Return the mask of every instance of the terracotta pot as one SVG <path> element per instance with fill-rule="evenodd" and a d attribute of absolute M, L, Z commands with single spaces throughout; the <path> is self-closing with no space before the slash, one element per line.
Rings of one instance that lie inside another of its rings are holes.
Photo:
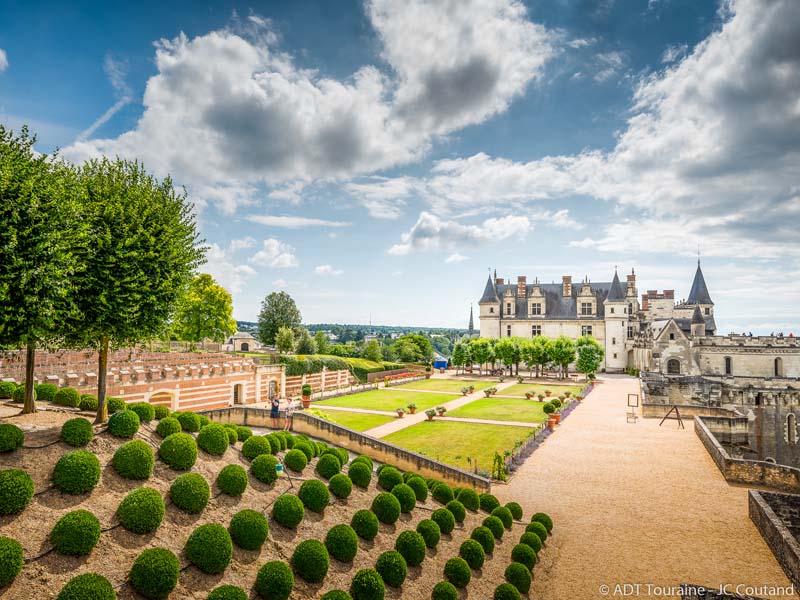
<path fill-rule="evenodd" d="M 311 397 L 309 396 L 302 396 L 301 399 L 302 407 L 305 409 L 309 408 L 311 403 Z"/>
<path fill-rule="evenodd" d="M 552 396 L 551 395 L 551 392 L 545 392 L 545 396 L 548 397 Z"/>
<path fill-rule="evenodd" d="M 397 413 L 398 418 L 402 418 L 404 417 L 404 413 Z"/>
<path fill-rule="evenodd" d="M 415 413 L 417 409 L 415 408 L 409 408 L 410 415 L 411 414 L 415 414 Z"/>
<path fill-rule="evenodd" d="M 549 419 L 547 423 L 547 426 L 552 430 L 554 430 L 557 423 L 556 422 L 554 419 Z"/>
<path fill-rule="evenodd" d="M 431 378 L 431 374 L 430 373 L 426 373 L 425 375 L 425 379 L 429 379 Z"/>
<path fill-rule="evenodd" d="M 428 421 L 432 421 L 434 417 L 434 415 L 426 415 Z"/>
<path fill-rule="evenodd" d="M 559 424 L 561 416 L 560 413 L 555 413 L 551 415 L 552 420 L 553 419 L 555 419 L 556 424 Z"/>

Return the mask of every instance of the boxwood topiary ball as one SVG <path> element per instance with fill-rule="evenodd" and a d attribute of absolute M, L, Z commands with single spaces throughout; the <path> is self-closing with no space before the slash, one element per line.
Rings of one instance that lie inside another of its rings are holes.
<path fill-rule="evenodd" d="M 333 454 L 327 454 L 320 457 L 316 466 L 316 471 L 322 478 L 329 479 L 341 471 L 341 464 L 338 457 Z"/>
<path fill-rule="evenodd" d="M 493 552 L 495 545 L 495 539 L 491 530 L 484 526 L 480 526 L 473 529 L 470 537 L 480 543 L 486 554 L 490 554 Z"/>
<path fill-rule="evenodd" d="M 537 558 L 536 552 L 529 546 L 523 543 L 515 545 L 512 551 L 511 557 L 514 562 L 517 562 L 523 564 L 531 571 L 536 564 Z"/>
<path fill-rule="evenodd" d="M 509 509 L 503 506 L 499 506 L 492 511 L 490 515 L 498 517 L 501 521 L 506 529 L 511 529 L 513 522 L 513 518 L 512 514 Z"/>
<path fill-rule="evenodd" d="M 544 544 L 548 536 L 548 533 L 545 525 L 537 521 L 529 523 L 526 527 L 526 532 L 532 532 L 536 534 Z"/>
<path fill-rule="evenodd" d="M 235 464 L 230 464 L 221 469 L 217 477 L 216 483 L 220 490 L 227 495 L 237 497 L 242 495 L 246 488 L 248 483 L 248 478 L 247 473 L 242 466 Z"/>
<path fill-rule="evenodd" d="M 186 470 L 191 468 L 195 464 L 197 457 L 197 445 L 193 437 L 189 434 L 180 432 L 168 435 L 162 442 L 159 448 L 159 457 L 171 467 L 177 470 Z"/>
<path fill-rule="evenodd" d="M 447 534 L 451 533 L 455 526 L 455 520 L 451 512 L 445 508 L 441 508 L 433 511 L 431 515 L 431 519 L 438 524 L 442 534 Z"/>
<path fill-rule="evenodd" d="M 62 426 L 60 436 L 63 441 L 72 446 L 81 447 L 89 443 L 93 437 L 93 427 L 89 420 L 84 418 L 78 417 L 66 421 Z"/>
<path fill-rule="evenodd" d="M 128 580 L 133 589 L 146 598 L 153 600 L 160 600 L 166 598 L 176 586 L 180 571 L 180 564 L 176 555 L 166 548 L 149 548 L 140 553 L 134 562 L 128 576 Z"/>
<path fill-rule="evenodd" d="M 445 505 L 454 499 L 453 491 L 447 484 L 441 483 L 432 490 L 432 494 L 435 499 Z"/>
<path fill-rule="evenodd" d="M 210 420 L 206 415 L 198 414 L 198 417 L 200 425 L 200 429 L 201 429 L 207 425 L 210 424 Z"/>
<path fill-rule="evenodd" d="M 422 535 L 415 531 L 411 530 L 404 530 L 397 538 L 395 542 L 395 548 L 403 557 L 409 566 L 417 566 L 422 563 L 426 556 L 426 544 Z"/>
<path fill-rule="evenodd" d="M 402 475 L 400 473 L 396 468 L 386 465 L 382 465 L 383 468 L 380 469 L 378 475 L 378 484 L 383 490 L 392 491 L 395 486 L 403 483 Z"/>
<path fill-rule="evenodd" d="M 15 540 L 11 538 L 0 536 L 0 588 L 9 584 L 14 580 L 21 570 L 24 562 L 22 546 Z"/>
<path fill-rule="evenodd" d="M 166 417 L 160 420 L 156 428 L 156 431 L 163 439 L 175 433 L 180 433 L 182 430 L 180 423 L 175 417 Z"/>
<path fill-rule="evenodd" d="M 273 503 L 272 518 L 280 524 L 291 529 L 295 528 L 302 520 L 304 516 L 304 509 L 303 504 L 297 496 L 290 494 L 283 494 Z"/>
<path fill-rule="evenodd" d="M 169 417 L 171 413 L 169 408 L 165 406 L 161 405 L 153 405 L 154 414 L 154 418 L 158 420 L 162 420 Z"/>
<path fill-rule="evenodd" d="M 459 551 L 460 556 L 464 559 L 471 568 L 476 570 L 481 569 L 485 561 L 485 551 L 480 543 L 473 539 L 468 539 L 461 543 Z"/>
<path fill-rule="evenodd" d="M 395 496 L 388 492 L 380 492 L 372 501 L 371 509 L 382 523 L 389 524 L 395 523 L 399 518 L 401 511 L 400 503 Z"/>
<path fill-rule="evenodd" d="M 375 569 L 379 573 L 385 584 L 396 588 L 401 586 L 405 580 L 407 575 L 407 563 L 400 553 L 392 550 L 384 552 L 377 558 Z"/>
<path fill-rule="evenodd" d="M 299 442 L 294 445 L 293 449 L 301 451 L 306 457 L 307 461 L 311 461 L 315 455 L 314 449 L 311 446 L 311 445 L 305 442 Z"/>
<path fill-rule="evenodd" d="M 372 459 L 365 455 L 360 455 L 354 459 L 351 463 L 351 464 L 357 462 L 362 462 L 368 466 L 371 472 L 374 467 Z"/>
<path fill-rule="evenodd" d="M 325 545 L 330 555 L 339 561 L 349 563 L 354 559 L 358 549 L 358 537 L 355 531 L 352 527 L 345 524 L 334 525 L 327 533 L 325 540 Z"/>
<path fill-rule="evenodd" d="M 436 547 L 441 537 L 441 531 L 439 525 L 431 519 L 424 519 L 418 523 L 416 530 L 422 537 L 427 547 L 432 549 Z"/>
<path fill-rule="evenodd" d="M 24 403 L 25 387 L 24 382 L 23 384 L 14 387 L 11 394 L 12 401 L 16 403 Z M 36 400 L 36 392 L 34 386 L 34 400 Z"/>
<path fill-rule="evenodd" d="M 127 479 L 138 480 L 143 480 L 149 478 L 152 474 L 154 466 L 154 454 L 149 444 L 141 440 L 134 440 L 125 443 L 118 448 L 113 456 L 112 463 L 118 474 Z"/>
<path fill-rule="evenodd" d="M 141 534 L 150 533 L 156 530 L 162 521 L 165 513 L 165 505 L 161 494 L 155 489 L 148 487 L 141 487 L 128 493 L 117 508 L 116 514 L 124 528 L 134 533 Z"/>
<path fill-rule="evenodd" d="M 379 522 L 377 516 L 370 510 L 363 509 L 356 512 L 351 519 L 351 526 L 360 538 L 370 541 L 376 537 L 379 530 Z"/>
<path fill-rule="evenodd" d="M 446 509 L 450 511 L 453 515 L 456 522 L 458 523 L 462 523 L 466 517 L 466 510 L 463 504 L 457 500 L 452 500 L 446 504 Z"/>
<path fill-rule="evenodd" d="M 503 583 L 496 587 L 493 597 L 493 600 L 521 600 L 521 596 L 516 587 L 508 583 Z"/>
<path fill-rule="evenodd" d="M 298 496 L 305 507 L 314 512 L 321 513 L 330 502 L 330 494 L 327 488 L 323 482 L 314 479 L 303 482 L 298 492 Z"/>
<path fill-rule="evenodd" d="M 242 426 L 237 426 L 236 428 L 238 440 L 242 442 L 246 441 L 248 439 L 253 436 L 252 430 L 246 427 Z"/>
<path fill-rule="evenodd" d="M 52 401 L 58 391 L 58 387 L 56 385 L 49 383 L 42 383 L 40 384 L 36 384 L 34 387 L 36 395 L 36 399 L 40 401 Z"/>
<path fill-rule="evenodd" d="M 479 495 L 479 501 L 480 509 L 485 511 L 489 513 L 500 505 L 499 501 L 497 499 L 494 495 L 487 493 L 483 493 Z"/>
<path fill-rule="evenodd" d="M 504 574 L 506 581 L 514 586 L 522 594 L 527 594 L 531 585 L 531 575 L 530 571 L 525 565 L 518 562 L 512 562 L 506 569 Z"/>
<path fill-rule="evenodd" d="M 201 426 L 200 416 L 192 412 L 179 412 L 176 417 L 180 423 L 183 431 L 192 432 L 198 432 Z"/>
<path fill-rule="evenodd" d="M 266 484 L 272 484 L 277 480 L 278 476 L 277 469 L 278 461 L 273 455 L 267 454 L 261 454 L 253 460 L 250 467 L 250 471 L 256 479 Z"/>
<path fill-rule="evenodd" d="M 63 492 L 74 495 L 82 494 L 90 491 L 96 486 L 100 479 L 101 469 L 99 461 L 94 454 L 85 450 L 76 450 L 63 455 L 56 464 L 52 476 L 52 480 L 55 486 Z"/>
<path fill-rule="evenodd" d="M 88 555 L 98 542 L 101 528 L 99 521 L 91 512 L 84 510 L 74 510 L 61 517 L 50 533 L 50 541 L 58 552 L 62 554 L 79 556 Z"/>
<path fill-rule="evenodd" d="M 405 513 L 409 513 L 416 507 L 416 495 L 413 489 L 406 484 L 402 483 L 393 487 L 391 493 L 398 499 L 401 508 L 401 512 Z"/>
<path fill-rule="evenodd" d="M 52 402 L 58 405 L 77 408 L 80 403 L 80 395 L 76 389 L 71 387 L 65 387 L 58 390 L 53 397 Z"/>
<path fill-rule="evenodd" d="M 248 600 L 248 595 L 243 589 L 237 586 L 227 584 L 218 587 L 211 591 L 207 597 L 207 600 Z"/>
<path fill-rule="evenodd" d="M 271 433 L 264 436 L 270 445 L 272 455 L 279 453 L 282 448 L 282 442 L 281 438 L 273 433 Z"/>
<path fill-rule="evenodd" d="M 290 566 L 284 562 L 280 561 L 271 561 L 266 563 L 259 569 L 254 587 L 257 594 L 265 600 L 288 600 L 293 588 L 294 578 Z"/>
<path fill-rule="evenodd" d="M 545 526 L 548 534 L 552 531 L 553 527 L 553 522 L 550 516 L 545 513 L 539 512 L 533 515 L 530 522 L 538 522 Z"/>
<path fill-rule="evenodd" d="M 520 504 L 516 502 L 508 502 L 505 506 L 511 513 L 514 520 L 521 520 L 523 516 L 523 510 Z"/>
<path fill-rule="evenodd" d="M 227 431 L 221 424 L 212 423 L 203 427 L 197 435 L 197 443 L 200 448 L 211 455 L 220 456 L 227 450 L 229 443 Z"/>
<path fill-rule="evenodd" d="M 34 493 L 34 484 L 32 478 L 24 471 L 20 469 L 8 469 L 6 470 L 0 470 L 0 515 L 10 515 L 20 513 L 30 502 Z"/>
<path fill-rule="evenodd" d="M 235 428 L 225 427 L 228 438 L 229 445 L 234 445 L 238 440 L 238 434 Z"/>
<path fill-rule="evenodd" d="M 520 538 L 520 543 L 525 544 L 529 546 L 537 553 L 542 549 L 543 544 L 538 534 L 532 531 L 525 531 Z"/>
<path fill-rule="evenodd" d="M 458 600 L 458 591 L 449 581 L 440 581 L 433 587 L 431 598 L 433 600 Z"/>
<path fill-rule="evenodd" d="M 109 415 L 117 412 L 122 411 L 127 409 L 127 404 L 122 398 L 114 397 L 108 397 L 106 400 L 106 404 Z"/>
<path fill-rule="evenodd" d="M 24 442 L 24 433 L 17 425 L 3 423 L 5 424 L 0 424 L 0 452 L 8 452 L 13 451 L 21 447 Z"/>
<path fill-rule="evenodd" d="M 84 394 L 80 396 L 79 409 L 82 411 L 97 411 L 99 404 L 99 402 L 96 396 L 89 394 Z"/>
<path fill-rule="evenodd" d="M 128 406 L 128 410 L 135 412 L 139 416 L 140 422 L 149 422 L 155 419 L 155 411 L 153 406 L 146 402 L 137 402 Z"/>
<path fill-rule="evenodd" d="M 124 437 L 129 438 L 136 434 L 140 426 L 140 421 L 138 415 L 134 412 L 130 410 L 125 410 L 113 414 L 108 421 L 108 431 L 113 435 L 117 437 Z"/>
<path fill-rule="evenodd" d="M 417 501 L 424 503 L 427 499 L 429 490 L 425 481 L 421 476 L 415 475 L 408 479 L 406 483 L 414 492 Z"/>
<path fill-rule="evenodd" d="M 17 387 L 17 384 L 13 382 L 0 381 L 0 399 L 12 398 L 12 396 Z"/>
<path fill-rule="evenodd" d="M 195 528 L 188 538 L 184 548 L 185 554 L 188 560 L 204 573 L 211 574 L 217 574 L 223 572 L 230 562 L 233 554 L 233 547 L 231 537 L 227 530 L 221 525 L 213 523 L 208 523 Z"/>
<path fill-rule="evenodd" d="M 495 516 L 490 516 L 485 518 L 482 524 L 489 529 L 492 533 L 496 540 L 500 540 L 502 537 L 505 529 L 503 523 L 499 517 Z"/>
<path fill-rule="evenodd" d="M 471 571 L 469 566 L 465 560 L 459 557 L 452 558 L 447 561 L 444 568 L 444 574 L 445 578 L 458 588 L 465 588 L 469 583 L 471 579 Z"/>
<path fill-rule="evenodd" d="M 206 480 L 200 475 L 196 473 L 186 473 L 177 477 L 173 482 L 170 488 L 169 493 L 172 502 L 179 508 L 190 514 L 196 514 L 201 512 L 207 504 L 210 498 L 210 489 Z"/>
<path fill-rule="evenodd" d="M 370 484 L 372 476 L 372 472 L 369 466 L 364 461 L 354 461 L 349 465 L 348 474 L 353 483 L 359 487 L 366 489 Z"/>
<path fill-rule="evenodd" d="M 353 600 L 349 593 L 340 590 L 331 590 L 323 595 L 320 600 Z"/>
<path fill-rule="evenodd" d="M 350 590 L 350 594 L 354 600 L 384 600 L 385 594 L 385 588 L 384 583 L 379 573 L 374 569 L 361 569 L 355 575 L 351 581 Z"/>
<path fill-rule="evenodd" d="M 338 473 L 332 477 L 329 482 L 329 491 L 335 496 L 340 499 L 344 499 L 348 498 L 352 491 L 352 481 L 348 476 L 342 473 Z"/>
<path fill-rule="evenodd" d="M 286 467 L 298 473 L 302 472 L 309 462 L 305 454 L 300 450 L 296 449 L 292 449 L 284 456 L 284 463 Z"/>
<path fill-rule="evenodd" d="M 296 574 L 309 583 L 317 583 L 323 580 L 327 574 L 330 563 L 328 552 L 324 545 L 316 539 L 310 539 L 300 542 L 296 547 L 291 558 L 291 564 Z"/>
<path fill-rule="evenodd" d="M 271 446 L 268 440 L 263 436 L 251 436 L 242 444 L 242 453 L 247 459 L 252 460 L 261 455 L 267 454 L 271 454 Z"/>
<path fill-rule="evenodd" d="M 463 504 L 465 508 L 476 512 L 480 507 L 480 499 L 477 493 L 471 489 L 468 488 L 460 490 L 456 499 Z"/>
<path fill-rule="evenodd" d="M 61 590 L 56 600 L 116 600 L 116 594 L 112 585 L 106 578 L 98 574 L 92 573 L 86 573 L 72 578 Z"/>
<path fill-rule="evenodd" d="M 238 546 L 246 550 L 257 550 L 263 545 L 267 538 L 269 530 L 269 526 L 266 517 L 260 512 L 248 509 L 244 509 L 235 514 L 232 518 L 229 527 L 229 532 L 233 542 Z"/>

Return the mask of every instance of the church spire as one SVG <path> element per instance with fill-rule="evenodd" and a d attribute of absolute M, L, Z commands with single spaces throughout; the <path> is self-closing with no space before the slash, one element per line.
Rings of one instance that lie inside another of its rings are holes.
<path fill-rule="evenodd" d="M 472 304 L 470 307 L 470 312 L 468 330 L 468 335 L 471 336 L 474 334 L 474 328 L 473 311 Z"/>
<path fill-rule="evenodd" d="M 698 257 L 697 267 L 692 286 L 686 303 L 690 305 L 694 304 L 713 305 L 701 268 L 699 259 Z"/>

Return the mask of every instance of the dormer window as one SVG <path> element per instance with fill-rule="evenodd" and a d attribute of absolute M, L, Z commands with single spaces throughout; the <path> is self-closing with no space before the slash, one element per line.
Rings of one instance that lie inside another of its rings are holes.
<path fill-rule="evenodd" d="M 615 313 L 615 311 L 614 307 L 611 307 L 610 309 L 610 313 L 613 314 Z"/>
<path fill-rule="evenodd" d="M 710 315 L 710 309 L 711 308 L 707 307 L 705 309 L 705 315 Z"/>
<path fill-rule="evenodd" d="M 494 307 L 490 307 L 489 309 L 489 313 L 494 313 Z"/>
<path fill-rule="evenodd" d="M 506 303 L 506 314 L 508 315 L 512 314 L 511 305 L 511 303 Z"/>
<path fill-rule="evenodd" d="M 592 315 L 593 313 L 592 307 L 592 303 L 590 302 L 582 302 L 581 305 L 581 315 L 588 316 Z"/>
<path fill-rule="evenodd" d="M 534 315 L 541 315 L 542 313 L 542 307 L 541 303 L 532 303 L 531 306 L 531 314 Z"/>

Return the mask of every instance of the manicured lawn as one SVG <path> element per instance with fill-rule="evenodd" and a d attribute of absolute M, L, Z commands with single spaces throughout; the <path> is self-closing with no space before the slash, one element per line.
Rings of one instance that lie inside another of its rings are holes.
<path fill-rule="evenodd" d="M 495 451 L 502 453 L 506 450 L 513 450 L 515 442 L 525 440 L 535 430 L 516 426 L 492 425 L 440 421 L 425 421 L 382 438 L 383 440 L 466 470 L 472 471 L 476 461 L 479 469 L 490 471 Z M 467 461 L 467 457 L 472 458 L 472 465 Z"/>
<path fill-rule="evenodd" d="M 462 388 L 474 385 L 476 390 L 483 390 L 497 383 L 494 381 L 470 381 L 430 378 L 432 379 L 412 382 L 398 386 L 399 389 L 410 389 L 425 390 L 460 393 Z"/>
<path fill-rule="evenodd" d="M 409 403 L 415 403 L 420 411 L 445 403 L 458 397 L 451 394 L 442 394 L 421 392 L 419 393 L 393 389 L 387 390 L 382 389 L 339 397 L 313 403 L 317 407 L 323 409 L 325 405 L 388 411 L 393 411 L 401 407 L 405 408 Z"/>
<path fill-rule="evenodd" d="M 315 415 L 332 422 L 357 431 L 364 431 L 381 425 L 396 418 L 392 416 L 387 416 L 365 413 L 360 413 L 340 411 L 326 411 L 318 410 L 311 408 L 310 412 Z"/>
<path fill-rule="evenodd" d="M 524 384 L 516 384 L 508 388 L 502 390 L 497 394 L 507 396 L 515 396 L 524 397 L 526 392 L 531 392 L 535 395 L 541 392 L 543 395 L 546 389 L 551 391 L 551 397 L 557 397 L 567 391 L 571 391 L 573 396 L 582 390 L 584 386 L 574 385 L 546 384 Z"/>
<path fill-rule="evenodd" d="M 546 416 L 542 409 L 544 403 L 537 400 L 522 400 L 499 398 L 484 398 L 470 403 L 457 409 L 447 412 L 445 416 L 454 417 L 471 418 L 493 420 L 512 421 L 540 423 L 546 420 Z"/>

